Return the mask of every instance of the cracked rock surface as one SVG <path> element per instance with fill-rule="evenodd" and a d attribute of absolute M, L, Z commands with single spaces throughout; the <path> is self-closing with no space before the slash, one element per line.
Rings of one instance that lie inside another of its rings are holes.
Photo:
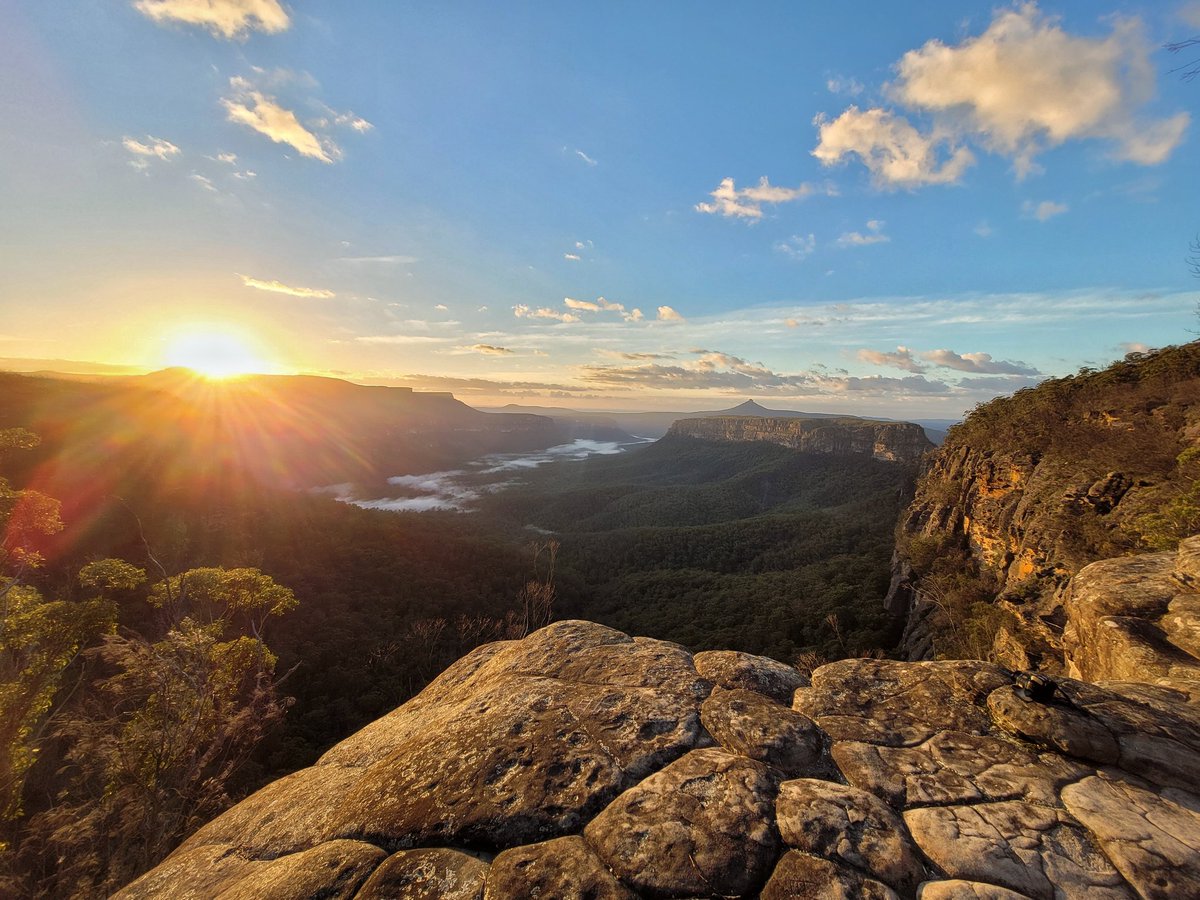
<path fill-rule="evenodd" d="M 263 788 L 202 828 L 165 860 L 117 894 L 121 898 L 308 897 L 488 900 L 543 898 L 727 897 L 967 900 L 1200 897 L 1200 683 L 1177 677 L 1136 681 L 1125 671 L 1101 684 L 1059 678 L 1053 703 L 1026 701 L 1013 691 L 1011 674 L 990 663 L 845 660 L 821 667 L 809 679 L 778 661 L 719 650 L 692 655 L 678 645 L 634 637 L 591 622 L 558 622 L 523 639 L 481 646 L 451 666 L 414 699 L 331 749 L 318 763 Z M 1168 605 L 1182 635 L 1191 626 L 1187 604 Z"/>

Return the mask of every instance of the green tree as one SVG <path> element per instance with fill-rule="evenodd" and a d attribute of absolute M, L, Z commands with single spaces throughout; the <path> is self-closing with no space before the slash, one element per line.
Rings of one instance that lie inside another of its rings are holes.
<path fill-rule="evenodd" d="M 297 604 L 291 591 L 257 569 L 195 569 L 155 584 L 150 593 L 151 603 L 191 612 L 174 623 L 161 640 L 151 641 L 132 633 L 107 634 L 92 653 L 108 675 L 98 681 L 87 700 L 63 715 L 57 736 L 68 742 L 66 784 L 55 807 L 34 818 L 30 845 L 40 845 L 45 868 L 57 894 L 84 895 L 113 891 L 155 863 L 190 832 L 229 805 L 231 781 L 256 746 L 285 713 L 289 703 L 279 695 L 275 674 L 277 659 L 260 637 L 269 616 L 285 613 Z M 88 578 L 119 582 L 126 575 L 119 567 L 89 568 Z"/>
<path fill-rule="evenodd" d="M 21 814 L 23 790 L 28 773 L 35 762 L 54 699 L 61 688 L 66 671 L 84 647 L 115 626 L 116 610 L 105 596 L 111 589 L 139 584 L 145 572 L 113 559 L 91 564 L 81 583 L 95 595 L 85 601 L 46 600 L 37 589 L 23 581 L 44 561 L 34 545 L 36 539 L 62 530 L 58 501 L 34 490 L 14 490 L 6 479 L 0 478 L 0 637 L 0 822 L 9 823 Z M 38 446 L 39 437 L 23 428 L 0 430 L 0 457 L 12 450 L 26 450 Z"/>

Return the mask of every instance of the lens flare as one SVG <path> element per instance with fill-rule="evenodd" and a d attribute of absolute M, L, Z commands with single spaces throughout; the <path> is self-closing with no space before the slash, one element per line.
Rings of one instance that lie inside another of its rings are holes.
<path fill-rule="evenodd" d="M 171 339 L 164 354 L 164 361 L 169 366 L 185 367 L 209 379 L 225 379 L 253 373 L 270 373 L 274 368 L 254 349 L 250 340 L 231 330 L 207 328 L 187 330 Z"/>

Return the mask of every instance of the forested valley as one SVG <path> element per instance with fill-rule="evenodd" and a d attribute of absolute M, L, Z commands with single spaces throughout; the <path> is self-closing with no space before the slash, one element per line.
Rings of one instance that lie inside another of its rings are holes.
<path fill-rule="evenodd" d="M 240 468 L 236 446 L 184 467 L 180 457 L 145 449 L 182 444 L 186 435 L 139 432 L 155 425 L 132 417 L 65 422 L 37 404 L 10 402 L 0 412 L 5 617 L 0 660 L 5 669 L 4 854 L 8 892 L 51 896 L 101 894 L 142 871 L 223 806 L 264 783 L 313 762 L 324 749 L 412 696 L 441 669 L 480 642 L 520 636 L 552 618 L 582 617 L 700 649 L 730 647 L 802 663 L 880 651 L 890 640 L 880 600 L 886 590 L 893 526 L 915 474 L 909 466 L 864 458 L 804 454 L 774 445 L 722 443 L 671 437 L 618 455 L 549 464 L 480 499 L 476 511 L 392 512 L 358 507 L 261 478 L 264 459 Z M 43 379 L 25 392 L 46 389 L 59 401 L 71 388 Z"/>

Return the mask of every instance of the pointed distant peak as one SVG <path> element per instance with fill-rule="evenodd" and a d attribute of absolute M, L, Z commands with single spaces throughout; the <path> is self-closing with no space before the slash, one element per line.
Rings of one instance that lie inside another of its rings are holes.
<path fill-rule="evenodd" d="M 729 414 L 740 415 L 768 415 L 771 411 L 763 407 L 753 400 L 748 400 L 729 410 Z"/>

